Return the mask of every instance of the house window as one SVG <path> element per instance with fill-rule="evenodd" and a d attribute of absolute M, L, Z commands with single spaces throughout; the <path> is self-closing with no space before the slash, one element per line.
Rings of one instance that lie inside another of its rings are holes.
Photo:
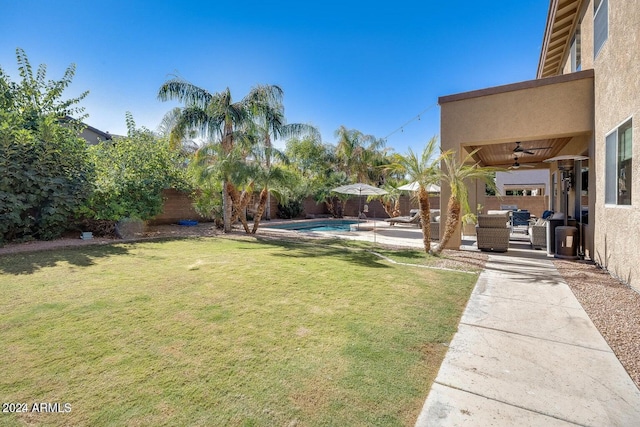
<path fill-rule="evenodd" d="M 570 47 L 571 63 L 571 72 L 581 71 L 581 45 L 580 22 L 576 29 L 576 31 Z"/>
<path fill-rule="evenodd" d="M 599 51 L 606 41 L 608 37 L 608 0 L 595 0 L 594 5 L 594 58 L 598 56 Z"/>
<path fill-rule="evenodd" d="M 605 173 L 605 203 L 617 205 L 631 205 L 632 179 L 632 120 L 629 120 L 606 136 Z"/>

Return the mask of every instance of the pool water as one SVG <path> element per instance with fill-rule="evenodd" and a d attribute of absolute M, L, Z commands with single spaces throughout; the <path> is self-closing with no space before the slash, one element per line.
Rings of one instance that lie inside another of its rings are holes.
<path fill-rule="evenodd" d="M 314 221 L 278 224 L 266 226 L 269 228 L 291 230 L 306 232 L 325 232 L 329 231 L 340 232 L 350 231 L 351 225 L 355 224 L 359 221 L 351 220 L 324 220 L 322 221 Z"/>

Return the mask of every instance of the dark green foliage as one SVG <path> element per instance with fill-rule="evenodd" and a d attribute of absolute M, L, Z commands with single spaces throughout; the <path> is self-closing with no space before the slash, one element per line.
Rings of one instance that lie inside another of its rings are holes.
<path fill-rule="evenodd" d="M 78 98 L 62 99 L 63 92 L 71 82 L 75 72 L 75 65 L 70 65 L 60 80 L 46 80 L 46 65 L 39 65 L 35 74 L 24 51 L 18 48 L 16 52 L 20 82 L 12 82 L 0 67 L 0 241 L 39 239 L 51 239 L 59 236 L 90 194 L 92 174 L 87 162 L 86 142 L 78 137 L 79 122 L 68 119 L 68 116 L 81 114 L 84 108 L 76 106 L 89 92 L 84 92 Z M 64 125 L 60 124 L 63 119 L 68 122 Z"/>
<path fill-rule="evenodd" d="M 303 206 L 301 201 L 292 199 L 283 205 L 278 203 L 278 217 L 284 219 L 289 219 L 298 218 L 303 212 Z"/>
<path fill-rule="evenodd" d="M 0 110 L 0 241 L 35 239 L 49 240 L 58 237 L 66 228 L 69 220 L 72 219 L 89 195 L 91 190 L 92 172 L 87 162 L 86 144 L 84 140 L 78 137 L 74 130 L 61 126 L 55 118 L 51 116 L 34 120 L 30 117 L 27 121 L 15 113 Z"/>

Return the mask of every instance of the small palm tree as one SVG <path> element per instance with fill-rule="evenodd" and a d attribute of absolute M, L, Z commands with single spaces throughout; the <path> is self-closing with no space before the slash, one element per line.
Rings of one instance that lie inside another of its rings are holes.
<path fill-rule="evenodd" d="M 497 190 L 495 182 L 493 179 L 495 172 L 502 169 L 490 167 L 482 167 L 477 163 L 469 164 L 479 148 L 466 155 L 462 161 L 459 161 L 455 151 L 449 151 L 442 156 L 444 167 L 441 174 L 443 180 L 449 184 L 451 192 L 447 208 L 447 217 L 443 237 L 433 250 L 432 253 L 436 255 L 440 254 L 450 239 L 459 224 L 461 211 L 469 212 L 468 195 L 467 185 L 468 181 L 480 179 L 484 181 L 490 189 Z"/>
<path fill-rule="evenodd" d="M 385 211 L 389 217 L 396 217 L 400 216 L 400 200 L 401 192 L 397 188 L 397 186 L 386 183 L 382 188 L 388 192 L 383 195 L 379 196 L 380 201 Z M 368 197 L 368 201 L 370 200 Z"/>
<path fill-rule="evenodd" d="M 262 216 L 265 211 L 265 205 L 266 207 L 269 191 L 269 187 L 272 185 L 278 185 L 285 186 L 293 179 L 286 169 L 278 166 L 272 166 L 269 168 L 261 168 L 261 172 L 259 172 L 256 180 L 258 184 L 262 184 L 262 189 L 260 193 L 258 207 L 254 216 L 254 223 L 251 232 L 254 235 L 258 229 Z"/>
<path fill-rule="evenodd" d="M 252 167 L 245 162 L 245 155 L 239 145 L 227 153 L 219 142 L 212 142 L 203 145 L 196 151 L 191 166 L 196 176 L 196 181 L 218 180 L 223 182 L 222 190 L 223 206 L 225 197 L 229 199 L 233 208 L 229 214 L 229 222 L 233 223 L 239 218 L 246 232 L 249 233 L 249 228 L 244 213 L 244 208 L 247 204 L 253 188 L 251 177 L 255 173 Z M 238 188 L 243 188 L 242 193 L 238 192 Z"/>
<path fill-rule="evenodd" d="M 429 141 L 424 148 L 420 157 L 410 149 L 406 156 L 396 155 L 394 163 L 388 167 L 395 171 L 404 173 L 410 181 L 414 181 L 418 183 L 417 199 L 418 199 L 425 252 L 430 253 L 431 247 L 430 210 L 429 196 L 427 191 L 428 185 L 440 183 L 441 173 L 439 166 L 442 159 L 443 155 L 436 156 L 437 144 L 437 137 L 433 136 Z"/>

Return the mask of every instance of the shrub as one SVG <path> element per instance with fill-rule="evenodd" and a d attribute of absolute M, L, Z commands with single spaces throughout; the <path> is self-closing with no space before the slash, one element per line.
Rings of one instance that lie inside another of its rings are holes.
<path fill-rule="evenodd" d="M 96 172 L 95 189 L 83 213 L 85 217 L 93 219 L 118 221 L 124 218 L 147 220 L 161 213 L 163 203 L 162 190 L 168 188 L 175 188 L 188 191 L 189 186 L 184 167 L 184 160 L 179 152 L 170 149 L 168 140 L 157 136 L 147 129 L 136 129 L 129 113 L 126 120 L 129 128 L 128 136 L 102 142 L 89 148 L 90 158 Z"/>
<path fill-rule="evenodd" d="M 38 119 L 26 129 L 24 119 L 15 113 L 0 111 L 0 168 L 3 172 L 0 178 L 0 241 L 39 239 L 47 240 L 59 237 L 82 206 L 91 193 L 92 170 L 87 161 L 86 142 L 78 137 L 74 130 L 60 125 L 55 117 L 50 116 Z"/>
<path fill-rule="evenodd" d="M 303 203 L 299 200 L 293 199 L 284 204 L 278 204 L 278 217 L 284 219 L 290 219 L 297 218 L 302 215 L 303 211 Z"/>

